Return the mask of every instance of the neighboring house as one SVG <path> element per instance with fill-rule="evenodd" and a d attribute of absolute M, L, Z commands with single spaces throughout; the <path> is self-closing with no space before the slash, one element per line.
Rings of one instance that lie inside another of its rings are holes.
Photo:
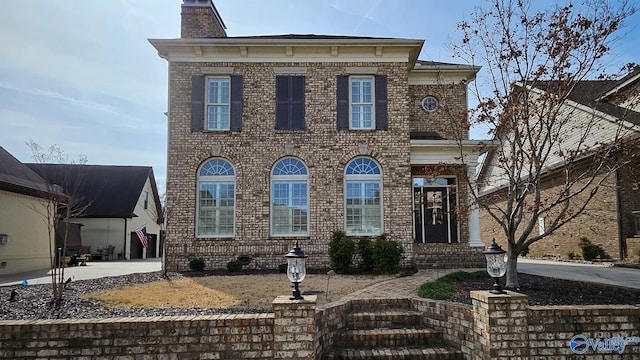
<path fill-rule="evenodd" d="M 161 234 L 163 216 L 152 167 L 61 164 L 28 164 L 28 166 L 51 183 L 61 186 L 67 195 L 76 200 L 78 212 L 69 221 L 82 224 L 82 246 L 90 246 L 90 252 L 95 255 L 106 255 L 106 248 L 114 247 L 112 259 L 134 259 L 160 257 L 162 253 Z M 148 245 L 145 249 L 135 231 L 146 225 Z"/>
<path fill-rule="evenodd" d="M 309 258 L 310 267 L 329 267 L 328 245 L 332 231 L 343 230 L 349 235 L 372 238 L 382 234 L 401 243 L 405 250 L 405 265 L 459 267 L 484 265 L 477 208 L 459 212 L 469 204 L 467 174 L 475 175 L 477 141 L 463 140 L 468 167 L 461 166 L 457 132 L 468 136 L 467 128 L 455 128 L 449 114 L 467 111 L 467 83 L 474 80 L 479 67 L 417 60 L 424 40 L 323 35 L 279 35 L 227 37 L 223 21 L 211 1 L 183 0 L 181 38 L 149 40 L 169 67 L 167 218 L 166 269 L 187 269 L 190 258 L 203 257 L 208 268 L 225 268 L 228 262 L 245 255 L 255 259 L 255 266 L 275 269 L 297 240 Z"/>
<path fill-rule="evenodd" d="M 55 210 L 54 204 L 48 203 L 62 193 L 48 185 L 46 181 L 28 167 L 20 162 L 0 146 L 0 275 L 14 274 L 28 271 L 49 269 L 51 265 L 51 254 L 54 238 L 49 236 L 48 207 Z"/>
<path fill-rule="evenodd" d="M 639 155 L 636 151 L 634 161 L 607 178 L 587 207 L 584 213 L 553 233 L 529 247 L 529 255 L 536 257 L 569 258 L 570 254 L 581 255 L 580 240 L 585 238 L 604 249 L 607 255 L 613 259 L 640 259 L 640 166 Z M 593 80 L 577 82 L 567 101 L 564 105 L 567 112 L 571 111 L 572 126 L 567 126 L 567 137 L 561 141 L 564 149 L 573 149 L 579 141 L 588 146 L 596 146 L 612 143 L 620 130 L 618 123 L 621 119 L 625 121 L 624 139 L 637 139 L 640 135 L 640 113 L 638 107 L 638 92 L 640 84 L 640 71 L 636 71 L 618 81 L 612 80 Z M 481 189 L 482 201 L 495 201 L 496 194 L 500 195 L 507 181 L 500 174 L 501 170 L 496 165 L 497 157 L 494 151 L 489 151 L 478 179 Z M 554 181 L 563 177 L 556 176 L 562 169 L 563 160 L 554 153 L 548 163 L 548 170 L 544 180 L 544 192 L 551 192 L 558 188 Z M 482 229 L 482 238 L 487 241 L 495 237 L 499 240 L 504 239 L 504 234 L 495 221 L 483 210 L 481 215 Z M 598 130 L 587 133 L 582 130 L 586 125 L 597 121 Z M 553 82 L 539 83 L 532 91 L 543 92 L 546 86 L 552 86 Z M 546 219 L 539 219 L 539 229 L 534 230 L 535 235 L 544 228 Z M 585 162 L 593 161 L 589 156 L 579 160 Z M 578 166 L 582 163 L 574 163 Z"/>

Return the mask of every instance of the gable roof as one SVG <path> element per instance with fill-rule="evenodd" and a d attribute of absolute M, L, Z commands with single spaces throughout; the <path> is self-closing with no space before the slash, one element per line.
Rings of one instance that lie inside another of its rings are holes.
<path fill-rule="evenodd" d="M 569 94 L 568 99 L 578 104 L 583 105 L 590 109 L 612 116 L 618 119 L 623 119 L 635 125 L 640 125 L 640 113 L 614 104 L 606 101 L 608 97 L 617 91 L 630 85 L 640 80 L 640 69 L 637 69 L 620 80 L 583 80 L 575 83 L 573 91 Z M 486 175 L 493 157 L 495 153 L 495 149 L 490 149 L 481 163 L 480 169 L 477 175 L 477 181 L 482 182 Z M 540 81 L 533 87 L 543 91 L 547 91 L 559 82 L 555 81 Z"/>
<path fill-rule="evenodd" d="M 636 125 L 640 125 L 640 113 L 634 111 L 614 104 L 606 101 L 606 97 L 602 97 L 613 89 L 619 87 L 621 80 L 582 80 L 574 84 L 574 88 L 569 95 L 570 100 L 619 119 L 624 119 Z M 544 91 L 558 82 L 553 81 L 539 82 L 535 87 Z"/>
<path fill-rule="evenodd" d="M 93 218 L 129 218 L 137 216 L 134 211 L 147 179 L 149 178 L 152 188 L 158 216 L 158 223 L 162 222 L 162 213 L 157 189 L 152 167 L 140 166 L 119 166 L 64 164 L 41 164 L 27 163 L 29 167 L 41 176 L 54 184 L 59 184 L 70 196 L 74 196 L 79 202 L 79 206 L 86 208 L 80 217 Z"/>
<path fill-rule="evenodd" d="M 54 195 L 62 195 L 61 189 L 55 189 L 51 186 L 40 176 L 27 166 L 18 160 L 2 147 L 0 145 L 0 189 L 21 194 L 40 197 L 44 197 L 48 193 L 54 192 Z"/>

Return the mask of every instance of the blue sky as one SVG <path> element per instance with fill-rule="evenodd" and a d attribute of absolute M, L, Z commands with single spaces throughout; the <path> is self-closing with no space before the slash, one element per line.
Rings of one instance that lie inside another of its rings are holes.
<path fill-rule="evenodd" d="M 167 65 L 148 42 L 147 38 L 177 38 L 180 34 L 180 0 L 29 0 L 15 1 L 1 0 L 0 5 L 0 145 L 24 163 L 33 161 L 27 143 L 30 139 L 45 147 L 56 144 L 72 158 L 85 154 L 90 164 L 152 166 L 161 192 L 164 188 L 166 168 L 166 118 L 163 114 L 167 108 Z M 272 0 L 266 1 L 244 0 L 214 0 L 216 6 L 226 25 L 229 36 L 297 33 L 302 34 L 331 34 L 426 39 L 420 59 L 449 62 L 461 62 L 450 56 L 449 42 L 458 38 L 456 24 L 467 17 L 479 1 L 387 0 Z M 635 14 L 624 31 L 631 32 L 614 50 L 613 65 L 618 67 L 628 62 L 640 62 L 640 36 L 634 36 L 640 16 Z M 482 136 L 477 131 L 472 137 Z"/>

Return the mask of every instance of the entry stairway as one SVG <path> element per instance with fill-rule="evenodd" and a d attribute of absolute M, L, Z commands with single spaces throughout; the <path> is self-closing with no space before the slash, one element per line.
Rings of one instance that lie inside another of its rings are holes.
<path fill-rule="evenodd" d="M 409 300 L 397 302 L 395 308 L 385 308 L 379 304 L 352 304 L 352 310 L 345 319 L 346 325 L 344 329 L 333 338 L 333 349 L 322 358 L 326 360 L 371 359 L 436 360 L 464 360 L 463 352 L 447 347 L 443 342 L 442 334 L 423 325 L 421 314 L 411 310 Z"/>

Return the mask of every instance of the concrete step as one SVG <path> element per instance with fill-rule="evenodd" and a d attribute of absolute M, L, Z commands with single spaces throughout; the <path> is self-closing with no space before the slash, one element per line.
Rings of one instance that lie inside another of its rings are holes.
<path fill-rule="evenodd" d="M 346 330 L 338 334 L 334 339 L 334 346 L 336 349 L 343 348 L 363 348 L 386 347 L 406 347 L 417 346 L 422 347 L 437 346 L 441 346 L 442 342 L 442 334 L 431 329 L 421 328 L 408 328 L 396 329 L 379 328 L 375 329 Z"/>
<path fill-rule="evenodd" d="M 386 348 L 348 348 L 338 349 L 322 358 L 326 360 L 356 360 L 360 359 L 377 360 L 396 360 L 400 359 L 405 360 L 463 360 L 464 356 L 462 352 L 443 347 L 430 348 L 412 347 L 406 347 L 400 348 L 388 347 Z"/>

